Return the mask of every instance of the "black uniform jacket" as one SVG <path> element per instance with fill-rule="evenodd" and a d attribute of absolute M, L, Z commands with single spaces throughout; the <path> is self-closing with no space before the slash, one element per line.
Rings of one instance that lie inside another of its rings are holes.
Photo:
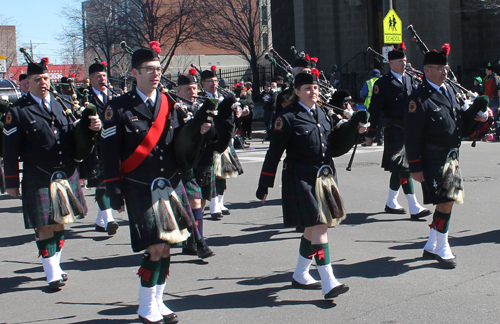
<path fill-rule="evenodd" d="M 325 164 L 330 165 L 332 161 L 333 153 L 329 148 L 329 144 L 334 127 L 333 121 L 329 117 L 327 118 L 325 112 L 316 105 L 318 113 L 317 120 L 302 106 L 298 102 L 279 112 L 275 121 L 269 148 L 262 169 L 259 184 L 260 187 L 273 187 L 277 167 L 284 151 L 286 150 L 286 162 L 308 164 L 319 166 Z"/>
<path fill-rule="evenodd" d="M 15 105 L 9 107 L 6 113 L 3 140 L 3 146 L 6 184 L 6 188 L 19 188 L 19 166 L 18 159 L 22 156 L 24 173 L 40 172 L 41 169 L 51 174 L 56 171 L 64 171 L 69 178 L 74 173 L 76 164 L 73 158 L 74 148 L 73 135 L 74 127 L 71 118 L 64 114 L 62 105 L 50 94 L 51 109 L 50 113 L 36 102 L 30 94 L 17 101 Z M 71 101 L 73 100 L 68 96 L 62 96 Z M 69 109 L 71 104 L 66 103 Z"/>
<path fill-rule="evenodd" d="M 381 122 L 381 118 L 389 119 L 393 122 L 401 126 L 403 126 L 405 105 L 408 97 L 418 85 L 408 74 L 403 74 L 403 85 L 390 71 L 375 82 L 370 106 L 369 110 L 370 114 L 370 126 L 368 132 L 368 137 L 374 137 L 376 132 L 377 127 Z"/>
<path fill-rule="evenodd" d="M 81 177 L 89 180 L 88 187 L 94 187 L 100 185 L 103 180 L 102 177 L 102 166 L 100 166 L 100 136 L 96 136 L 95 147 L 90 156 L 85 159 L 80 165 L 80 175 Z M 88 102 L 93 104 L 96 106 L 98 115 L 101 120 L 104 120 L 104 115 L 105 105 L 99 98 L 91 86 L 89 90 Z M 112 100 L 112 96 L 107 96 L 107 101 Z M 106 92 L 108 93 L 111 91 L 107 90 Z"/>
<path fill-rule="evenodd" d="M 167 98 L 158 91 L 153 114 L 145 104 L 134 87 L 132 91 L 115 98 L 109 102 L 104 111 L 103 126 L 100 145 L 107 195 L 122 194 L 121 184 L 120 163 L 126 160 L 136 149 L 141 143 L 155 121 L 158 114 L 161 101 Z M 151 152 L 137 168 L 122 176 L 145 183 L 150 183 L 158 177 L 170 178 L 177 174 L 177 169 L 173 146 L 173 140 L 177 132 L 184 123 L 174 108 L 174 103 L 170 100 L 170 109 L 165 126 L 159 140 Z"/>
<path fill-rule="evenodd" d="M 422 167 L 421 158 L 423 150 L 435 147 L 444 149 L 459 148 L 461 140 L 463 125 L 463 111 L 461 110 L 454 91 L 451 87 L 447 85 L 447 90 L 452 100 L 452 102 L 443 94 L 430 85 L 425 78 L 423 82 L 412 94 L 409 99 L 405 112 L 405 141 L 406 153 L 411 173 L 422 171 Z"/>

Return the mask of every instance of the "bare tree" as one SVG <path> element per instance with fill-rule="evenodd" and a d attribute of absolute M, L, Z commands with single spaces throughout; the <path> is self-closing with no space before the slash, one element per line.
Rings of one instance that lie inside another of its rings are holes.
<path fill-rule="evenodd" d="M 489 10 L 496 13 L 500 11 L 500 0 L 463 0 L 462 2 L 462 6 L 461 11 L 470 11 Z"/>
<path fill-rule="evenodd" d="M 264 54 L 267 48 L 261 46 L 264 34 L 260 32 L 261 22 L 261 9 L 260 5 L 261 1 L 257 0 L 207 0 L 205 3 L 205 12 L 209 12 L 211 19 L 207 19 L 203 21 L 206 33 L 201 36 L 200 40 L 208 46 L 221 48 L 241 54 L 248 62 L 251 68 L 253 77 L 253 86 L 256 90 L 259 84 L 258 61 Z M 266 15 L 265 19 L 270 19 L 269 13 Z"/>
<path fill-rule="evenodd" d="M 159 41 L 163 57 L 162 63 L 164 72 L 168 68 L 176 51 L 180 46 L 196 39 L 199 34 L 200 28 L 200 21 L 204 19 L 206 14 L 198 9 L 202 0 L 128 0 L 129 7 L 122 7 L 121 14 L 128 27 L 128 38 L 132 47 L 143 47 L 151 41 Z"/>

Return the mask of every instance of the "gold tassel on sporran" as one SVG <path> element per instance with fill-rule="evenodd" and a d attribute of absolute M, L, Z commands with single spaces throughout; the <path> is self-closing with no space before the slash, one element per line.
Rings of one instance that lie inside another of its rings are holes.
<path fill-rule="evenodd" d="M 52 219 L 57 223 L 62 224 L 74 223 L 76 216 L 84 216 L 84 208 L 74 195 L 65 174 L 58 171 L 53 174 L 51 178 L 51 184 L 49 189 L 51 200 Z"/>
<path fill-rule="evenodd" d="M 318 171 L 315 187 L 316 199 L 318 204 L 319 218 L 320 222 L 328 225 L 329 226 L 335 226 L 339 224 L 346 218 L 346 214 L 343 202 L 339 191 L 334 179 L 333 169 L 327 165 L 321 167 Z"/>
<path fill-rule="evenodd" d="M 172 244 L 176 244 L 185 241 L 190 235 L 187 228 L 191 226 L 192 224 L 188 214 L 184 209 L 177 195 L 167 179 L 163 178 L 158 178 L 153 181 L 152 188 L 152 205 L 158 230 L 158 235 L 160 239 Z"/>
<path fill-rule="evenodd" d="M 463 204 L 465 195 L 464 192 L 463 182 L 461 172 L 458 161 L 458 152 L 455 150 L 451 150 L 447 156 L 446 162 L 443 169 L 443 185 L 442 187 L 445 193 L 447 198 L 454 200 L 456 204 Z"/>

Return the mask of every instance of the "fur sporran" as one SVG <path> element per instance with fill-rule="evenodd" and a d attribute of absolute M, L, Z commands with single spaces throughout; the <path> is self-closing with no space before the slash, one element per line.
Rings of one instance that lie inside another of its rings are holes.
<path fill-rule="evenodd" d="M 84 208 L 74 195 L 65 174 L 62 172 L 56 172 L 52 175 L 51 184 L 49 189 L 51 200 L 51 208 L 53 221 L 60 224 L 66 224 L 73 223 L 77 216 L 84 216 Z"/>
<path fill-rule="evenodd" d="M 464 190 L 463 182 L 461 172 L 458 161 L 458 151 L 452 150 L 448 155 L 443 170 L 443 189 L 447 198 L 455 200 L 455 204 L 463 204 L 465 195 Z"/>
<path fill-rule="evenodd" d="M 178 196 L 177 195 L 167 179 L 162 178 L 158 178 L 153 181 L 152 188 L 152 205 L 158 230 L 158 237 L 162 240 L 167 242 L 170 244 L 176 244 L 185 241 L 190 235 L 187 229 L 191 224 L 189 217 L 183 207 Z"/>
<path fill-rule="evenodd" d="M 216 177 L 220 179 L 226 179 L 233 178 L 237 177 L 240 173 L 238 169 L 238 165 L 234 157 L 231 153 L 229 146 L 222 154 L 214 153 L 214 172 Z"/>
<path fill-rule="evenodd" d="M 323 166 L 319 169 L 315 187 L 315 191 L 316 199 L 318 204 L 319 218 L 320 223 L 326 224 L 329 226 L 336 226 L 343 220 L 346 218 L 346 214 L 343 201 L 340 193 L 334 179 L 333 170 L 328 166 Z"/>

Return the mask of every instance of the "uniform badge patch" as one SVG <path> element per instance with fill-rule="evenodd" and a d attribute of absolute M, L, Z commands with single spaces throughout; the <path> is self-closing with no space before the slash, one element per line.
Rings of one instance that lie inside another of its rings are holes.
<path fill-rule="evenodd" d="M 113 116 L 113 111 L 111 107 L 109 106 L 108 106 L 105 111 L 105 112 L 104 116 L 105 120 L 109 121 L 112 120 Z"/>
<path fill-rule="evenodd" d="M 412 100 L 411 102 L 410 100 L 409 107 L 409 112 L 413 113 L 414 112 L 416 111 L 417 106 L 416 102 Z"/>
<path fill-rule="evenodd" d="M 283 125 L 283 121 L 281 117 L 278 117 L 275 121 L 274 125 L 274 129 L 279 131 L 280 130 L 282 129 Z"/>
<path fill-rule="evenodd" d="M 379 86 L 377 85 L 375 85 L 373 89 L 374 93 L 374 94 L 378 94 L 379 92 Z"/>
<path fill-rule="evenodd" d="M 12 121 L 12 115 L 10 111 L 9 111 L 6 116 L 5 122 L 7 123 L 5 124 L 10 124 Z"/>

